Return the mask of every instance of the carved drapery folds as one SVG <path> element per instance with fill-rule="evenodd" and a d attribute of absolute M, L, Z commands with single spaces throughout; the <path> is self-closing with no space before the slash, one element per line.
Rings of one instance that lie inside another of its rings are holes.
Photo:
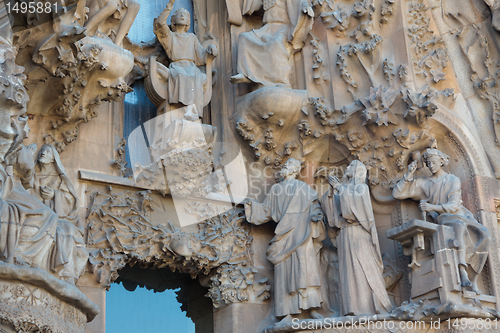
<path fill-rule="evenodd" d="M 0 37 L 0 52 L 3 56 L 0 76 L 2 79 L 0 120 L 0 190 L 1 194 L 0 235 L 0 295 L 2 306 L 0 310 L 0 319 L 2 330 L 59 332 L 57 331 L 84 332 L 86 321 L 91 321 L 100 309 L 73 285 L 83 272 L 88 256 L 83 239 L 77 224 L 74 206 L 66 207 L 60 201 L 59 190 L 44 185 L 42 190 L 45 203 L 26 190 L 38 184 L 36 180 L 48 176 L 35 167 L 35 159 L 36 145 L 23 146 L 23 142 L 30 130 L 27 124 L 26 105 L 28 101 L 28 95 L 24 87 L 23 68 L 15 64 L 16 50 L 6 38 Z M 58 170 L 54 177 L 66 179 L 65 188 L 72 188 L 62 166 L 55 148 L 51 146 L 51 160 L 46 155 L 43 163 L 56 164 Z M 68 322 L 60 322 L 60 316 L 66 317 Z M 73 203 L 78 200 L 73 190 Z"/>
<path fill-rule="evenodd" d="M 216 308 L 235 302 L 251 301 L 256 302 L 269 298 L 269 287 L 264 280 L 256 278 L 257 269 L 253 265 L 251 244 L 252 238 L 249 234 L 249 227 L 245 220 L 242 209 L 232 209 L 201 223 L 197 232 L 187 233 L 175 227 L 169 222 L 164 221 L 157 225 L 151 224 L 151 191 L 130 192 L 119 192 L 109 188 L 107 193 L 95 192 L 91 194 L 87 219 L 88 225 L 88 242 L 91 270 L 95 275 L 97 283 L 107 288 L 118 276 L 118 270 L 128 264 L 146 268 L 157 268 L 168 267 L 175 271 L 190 273 L 192 277 L 210 274 L 209 296 Z"/>

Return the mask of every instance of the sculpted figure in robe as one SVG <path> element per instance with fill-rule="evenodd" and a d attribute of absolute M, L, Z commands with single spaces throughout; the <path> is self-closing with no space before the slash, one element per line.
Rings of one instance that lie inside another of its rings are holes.
<path fill-rule="evenodd" d="M 166 22 L 176 0 L 170 0 L 165 9 L 154 22 L 154 31 L 159 41 L 163 47 L 170 61 L 168 69 L 164 66 L 158 65 L 157 73 L 167 81 L 168 101 L 169 104 L 180 104 L 188 107 L 184 118 L 188 120 L 197 120 L 204 107 L 210 101 L 211 93 L 211 68 L 208 64 L 218 55 L 218 51 L 215 45 L 211 44 L 205 49 L 200 43 L 195 34 L 188 32 L 190 25 L 190 14 L 186 9 L 182 8 L 178 9 L 173 15 L 171 19 L 171 29 Z M 202 66 L 207 65 L 208 81 L 207 75 L 200 70 L 197 66 Z M 204 97 L 204 89 L 210 92 L 208 97 Z"/>
<path fill-rule="evenodd" d="M 486 261 L 491 237 L 487 228 L 480 224 L 474 217 L 471 212 L 462 205 L 461 188 L 461 182 L 459 178 L 452 174 L 447 173 L 443 170 L 443 166 L 447 166 L 449 162 L 449 156 L 436 149 L 427 149 L 422 156 L 424 162 L 432 173 L 431 177 L 414 178 L 413 176 L 417 168 L 417 161 L 412 162 L 408 167 L 408 171 L 393 190 L 393 196 L 397 199 L 406 199 L 419 200 L 421 211 L 431 216 L 437 224 L 450 226 L 454 229 L 455 237 L 459 244 L 457 252 L 458 256 L 458 263 L 462 286 L 467 287 L 479 294 L 480 292 L 477 286 L 477 279 L 483 268 Z"/>
<path fill-rule="evenodd" d="M 318 253 L 322 246 L 322 241 L 325 237 L 322 211 L 319 204 L 316 191 L 305 183 L 296 179 L 301 169 L 301 162 L 290 157 L 279 173 L 280 178 L 278 183 L 272 186 L 263 203 L 247 199 L 244 203 L 247 221 L 258 226 L 271 220 L 278 222 L 275 232 L 275 237 L 271 240 L 267 253 L 268 260 L 274 264 L 274 300 L 275 314 L 277 318 L 288 317 L 308 310 L 312 318 L 322 318 L 317 311 L 323 301 L 321 291 L 321 285 Z"/>
<path fill-rule="evenodd" d="M 321 199 L 321 205 L 326 216 L 328 224 L 333 230 L 334 238 L 332 242 L 337 247 L 339 264 L 340 312 L 340 316 L 350 316 L 389 313 L 393 307 L 386 290 L 383 275 L 383 264 L 370 196 L 369 188 L 366 182 L 367 169 L 361 161 L 353 160 L 346 170 L 341 182 L 334 176 L 329 177 L 330 188 Z"/>
<path fill-rule="evenodd" d="M 61 249 L 54 249 L 52 269 L 63 266 L 58 275 L 73 283 L 83 273 L 88 259 L 88 252 L 85 247 L 83 236 L 83 227 L 78 216 L 78 198 L 75 190 L 66 173 L 58 152 L 52 144 L 45 144 L 40 148 L 36 159 L 34 181 L 31 192 L 58 215 L 59 219 L 58 225 L 56 231 L 56 247 Z"/>
<path fill-rule="evenodd" d="M 110 17 L 113 17 L 121 20 L 116 35 L 114 42 L 116 45 L 122 47 L 123 43 L 123 40 L 129 31 L 140 9 L 140 3 L 136 0 L 95 0 L 90 3 L 90 9 L 92 12 L 93 6 L 91 5 L 98 6 L 98 10 L 93 13 L 85 23 L 84 26 L 89 31 L 91 31 L 99 26 L 104 21 Z"/>
<path fill-rule="evenodd" d="M 29 133 L 27 122 L 26 105 L 29 98 L 23 85 L 25 77 L 22 73 L 23 69 L 14 63 L 15 50 L 6 39 L 0 36 L 0 52 L 3 56 L 0 76 L 4 78 L 0 95 L 0 260 L 9 263 L 40 268 L 53 273 L 70 269 L 67 264 L 74 264 L 60 258 L 68 258 L 70 253 L 76 242 L 72 237 L 62 240 L 58 229 L 69 230 L 66 234 L 74 234 L 74 226 L 66 220 L 60 220 L 57 214 L 36 197 L 29 193 L 26 189 L 32 187 L 34 183 L 35 156 L 36 146 L 32 145 L 25 147 L 22 143 Z"/>
<path fill-rule="evenodd" d="M 264 9 L 263 28 L 239 34 L 238 45 L 237 74 L 230 78 L 232 83 L 248 83 L 252 82 L 267 86 L 282 86 L 291 88 L 290 81 L 290 76 L 292 72 L 293 54 L 301 50 L 314 22 L 314 11 L 307 0 L 248 0 L 244 2 L 243 14 L 251 14 L 263 4 Z"/>

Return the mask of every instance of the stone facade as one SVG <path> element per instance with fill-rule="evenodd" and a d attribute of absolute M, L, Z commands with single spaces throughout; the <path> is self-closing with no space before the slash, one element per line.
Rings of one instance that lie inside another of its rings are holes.
<path fill-rule="evenodd" d="M 105 332 L 105 293 L 113 282 L 125 281 L 163 291 L 163 281 L 153 281 L 150 271 L 176 272 L 186 280 L 180 290 L 204 291 L 213 308 L 213 319 L 207 322 L 187 295 L 179 297 L 188 315 L 214 333 L 307 331 L 314 332 L 495 332 L 500 314 L 500 159 L 498 138 L 500 129 L 500 4 L 492 0 L 192 0 L 192 11 L 174 8 L 175 0 L 156 1 L 165 8 L 149 27 L 157 37 L 149 42 L 135 42 L 126 36 L 141 10 L 142 1 L 34 1 L 35 15 L 15 1 L 0 2 L 0 332 Z M 126 130 L 124 95 L 142 86 L 157 113 L 147 119 L 133 112 L 138 128 Z"/>

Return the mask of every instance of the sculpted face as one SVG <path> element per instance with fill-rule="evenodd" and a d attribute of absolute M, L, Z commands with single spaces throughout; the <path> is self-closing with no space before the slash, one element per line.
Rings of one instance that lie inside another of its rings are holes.
<path fill-rule="evenodd" d="M 41 152 L 40 155 L 39 162 L 43 164 L 49 164 L 53 162 L 54 162 L 54 156 L 52 150 L 48 147 L 43 147 Z"/>
<path fill-rule="evenodd" d="M 431 156 L 427 158 L 426 164 L 432 174 L 436 174 L 442 167 L 442 159 L 438 156 Z"/>
<path fill-rule="evenodd" d="M 176 25 L 189 25 L 190 23 L 190 14 L 186 9 L 180 8 L 182 9 L 177 10 L 173 18 L 175 26 Z"/>

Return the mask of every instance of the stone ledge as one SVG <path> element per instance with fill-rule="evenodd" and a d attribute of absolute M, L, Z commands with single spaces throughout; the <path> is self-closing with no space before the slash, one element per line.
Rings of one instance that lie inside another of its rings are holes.
<path fill-rule="evenodd" d="M 93 320 L 100 310 L 98 306 L 89 299 L 76 287 L 54 277 L 47 272 L 40 269 L 22 266 L 18 266 L 0 261 L 0 279 L 5 280 L 16 280 L 37 286 L 43 289 L 55 297 L 73 306 L 86 314 L 87 320 L 89 322 Z"/>

